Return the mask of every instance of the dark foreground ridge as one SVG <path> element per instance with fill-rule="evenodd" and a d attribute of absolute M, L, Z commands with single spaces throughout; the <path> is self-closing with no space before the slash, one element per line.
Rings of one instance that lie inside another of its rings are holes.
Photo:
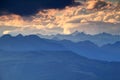
<path fill-rule="evenodd" d="M 0 51 L 0 79 L 3 80 L 120 80 L 120 75 L 119 77 L 120 71 L 120 63 L 116 62 L 112 62 L 98 61 L 89 59 L 82 57 L 75 53 L 70 51 L 36 51 L 18 52 L 6 51 Z"/>

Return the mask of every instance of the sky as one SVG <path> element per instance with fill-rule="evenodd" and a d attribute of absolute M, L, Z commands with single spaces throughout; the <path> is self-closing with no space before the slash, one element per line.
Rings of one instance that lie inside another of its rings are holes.
<path fill-rule="evenodd" d="M 63 8 L 68 5 L 71 5 L 72 4 L 72 0 L 56 0 L 58 1 L 54 0 L 0 0 L 0 8 L 1 14 L 5 12 L 5 11 L 11 13 L 13 13 L 21 15 L 29 15 L 34 14 L 40 10 L 44 9 L 55 8 L 59 8 L 59 9 Z"/>
<path fill-rule="evenodd" d="M 1 0 L 0 3 L 0 35 L 6 34 L 10 34 L 14 35 L 21 34 L 27 35 L 32 34 L 43 34 L 47 35 L 56 34 L 70 34 L 76 31 L 84 32 L 88 34 L 96 34 L 104 32 L 114 34 L 120 34 L 120 10 L 115 10 L 116 6 L 116 5 L 112 3 L 112 8 L 107 4 L 111 4 L 110 2 L 103 2 L 108 5 L 106 5 L 102 7 L 101 6 L 99 11 L 95 1 L 89 1 L 85 4 L 87 5 L 81 5 L 73 4 L 72 0 L 29 0 Z"/>

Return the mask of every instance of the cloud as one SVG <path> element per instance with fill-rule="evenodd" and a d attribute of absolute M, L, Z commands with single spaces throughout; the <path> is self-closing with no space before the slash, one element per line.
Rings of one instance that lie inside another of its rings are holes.
<path fill-rule="evenodd" d="M 73 32 L 77 30 L 81 32 L 84 32 L 88 34 L 96 34 L 106 32 L 107 33 L 114 34 L 118 34 L 116 35 L 120 34 L 120 25 L 119 27 L 120 23 L 113 24 L 113 23 L 99 22 L 87 22 L 89 23 L 85 23 L 76 25 L 76 28 L 69 29 L 71 30 L 69 31 Z"/>
<path fill-rule="evenodd" d="M 108 3 L 103 0 L 89 0 L 87 3 L 87 9 L 99 9 L 109 5 Z"/>
<path fill-rule="evenodd" d="M 4 33 L 2 34 L 8 34 L 12 31 L 6 30 L 2 32 Z"/>
<path fill-rule="evenodd" d="M 94 10 L 87 10 L 83 8 L 84 7 L 80 5 L 78 6 L 74 6 L 70 7 L 68 6 L 64 9 L 61 10 L 57 9 L 45 9 L 33 15 L 29 16 L 22 16 L 14 14 L 4 15 L 0 16 L 0 26 L 9 27 L 15 27 L 15 29 L 13 29 L 9 30 L 9 33 L 14 34 L 22 33 L 23 34 L 38 34 L 36 33 L 45 34 L 55 34 L 59 33 L 64 34 L 69 34 L 77 30 L 83 32 L 90 34 L 94 34 L 103 32 L 107 32 L 113 34 L 119 34 L 120 30 L 120 26 L 119 28 L 120 22 L 120 11 L 112 10 L 107 10 L 109 9 L 96 11 Z M 2 31 L 3 33 L 3 30 Z"/>
<path fill-rule="evenodd" d="M 0 37 L 2 35 L 4 31 L 12 31 L 18 28 L 10 26 L 0 26 Z"/>
<path fill-rule="evenodd" d="M 26 21 L 20 16 L 18 15 L 12 14 L 10 15 L 6 15 L 0 16 L 0 25 L 5 26 L 13 26 L 20 27 L 24 25 L 25 25 Z"/>

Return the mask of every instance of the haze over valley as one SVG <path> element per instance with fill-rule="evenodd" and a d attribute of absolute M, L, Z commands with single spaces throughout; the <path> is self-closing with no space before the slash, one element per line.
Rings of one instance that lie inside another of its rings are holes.
<path fill-rule="evenodd" d="M 120 80 L 120 23 L 120 0 L 56 0 L 0 0 L 0 80 Z"/>

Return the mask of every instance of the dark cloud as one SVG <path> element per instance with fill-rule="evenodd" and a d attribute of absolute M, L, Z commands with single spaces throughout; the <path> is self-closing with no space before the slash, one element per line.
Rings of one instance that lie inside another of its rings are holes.
<path fill-rule="evenodd" d="M 74 0 L 0 0 L 0 13 L 2 14 L 6 12 L 7 12 L 23 15 L 29 15 L 33 14 L 39 10 L 41 9 L 56 8 L 63 8 L 68 5 L 71 5 L 73 1 Z"/>

